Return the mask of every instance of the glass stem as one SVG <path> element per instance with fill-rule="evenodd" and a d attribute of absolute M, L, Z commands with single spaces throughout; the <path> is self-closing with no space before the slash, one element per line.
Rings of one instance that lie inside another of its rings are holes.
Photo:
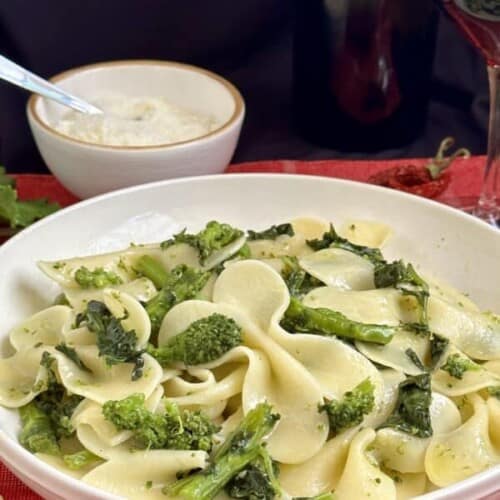
<path fill-rule="evenodd" d="M 500 225 L 500 80 L 500 66 L 496 65 L 488 65 L 488 74 L 490 93 L 490 106 L 487 159 L 484 176 L 484 180 L 480 197 L 475 212 L 476 215 L 490 223 L 496 225 Z"/>

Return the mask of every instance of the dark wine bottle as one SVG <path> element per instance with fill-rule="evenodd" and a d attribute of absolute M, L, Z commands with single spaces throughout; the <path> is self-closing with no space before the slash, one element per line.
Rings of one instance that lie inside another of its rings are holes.
<path fill-rule="evenodd" d="M 295 125 L 303 137 L 314 143 L 337 150 L 366 152 L 399 147 L 409 143 L 422 133 L 425 124 L 429 99 L 437 26 L 438 10 L 433 0 L 294 0 L 295 11 L 293 51 L 293 100 Z"/>

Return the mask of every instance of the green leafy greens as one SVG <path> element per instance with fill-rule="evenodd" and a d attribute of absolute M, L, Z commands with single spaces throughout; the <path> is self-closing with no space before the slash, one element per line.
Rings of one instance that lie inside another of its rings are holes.
<path fill-rule="evenodd" d="M 53 366 L 56 359 L 45 350 L 40 363 L 45 369 L 46 375 L 45 390 L 39 394 L 28 404 L 20 408 L 20 414 L 22 426 L 19 438 L 21 444 L 33 453 L 39 452 L 54 455 L 60 455 L 59 440 L 63 438 L 70 438 L 75 430 L 71 424 L 71 417 L 74 411 L 83 398 L 78 395 L 68 393 L 63 385 L 58 382 Z"/>
<path fill-rule="evenodd" d="M 283 265 L 281 272 L 281 274 L 289 290 L 291 296 L 299 298 L 306 294 L 313 289 L 324 285 L 321 281 L 312 276 L 300 267 L 297 257 L 293 256 L 291 257 L 287 256 L 281 258 Z"/>
<path fill-rule="evenodd" d="M 430 374 L 426 373 L 424 374 L 407 378 L 399 384 L 398 391 L 398 396 L 395 408 L 392 414 L 381 427 L 391 427 L 406 433 L 412 435 L 422 438 L 431 437 L 433 433 L 430 415 L 430 407 L 432 398 Z"/>
<path fill-rule="evenodd" d="M 183 498 L 187 500 L 210 500 L 234 478 L 252 463 L 259 463 L 259 468 L 264 467 L 265 474 L 259 474 L 259 479 L 254 492 L 275 490 L 277 497 L 282 493 L 275 477 L 272 462 L 265 448 L 265 439 L 273 430 L 279 417 L 277 414 L 273 414 L 271 406 L 266 403 L 261 403 L 247 413 L 238 426 L 215 453 L 209 466 L 205 469 L 185 477 L 166 487 L 164 491 L 167 495 Z M 252 492 L 250 482 L 245 480 L 245 489 L 250 498 L 260 498 L 257 496 L 251 496 Z M 262 484 L 266 479 L 270 479 L 268 485 Z"/>
<path fill-rule="evenodd" d="M 55 349 L 62 353 L 68 358 L 72 361 L 82 370 L 89 372 L 89 368 L 85 365 L 79 357 L 75 349 L 71 347 L 64 343 L 61 343 L 57 345 L 56 344 Z"/>
<path fill-rule="evenodd" d="M 273 225 L 267 229 L 259 232 L 251 230 L 247 230 L 248 236 L 248 240 L 252 241 L 255 240 L 274 240 L 280 236 L 285 235 L 292 237 L 295 234 L 292 226 L 289 222 L 277 225 Z"/>
<path fill-rule="evenodd" d="M 427 329 L 428 322 L 427 313 L 427 306 L 430 293 L 428 285 L 417 273 L 411 264 L 405 264 L 400 260 L 390 263 L 379 263 L 375 268 L 374 279 L 375 277 L 375 284 L 377 288 L 394 287 L 403 294 L 414 296 L 420 307 L 420 312 L 418 320 L 418 325 Z"/>
<path fill-rule="evenodd" d="M 335 230 L 333 225 L 330 225 L 329 231 L 324 233 L 322 238 L 320 239 L 307 240 L 307 244 L 314 250 L 318 251 L 327 248 L 339 248 L 353 253 L 367 259 L 374 264 L 383 263 L 385 261 L 381 252 L 378 248 L 374 248 L 360 245 L 351 242 L 347 239 L 339 236 Z"/>
<path fill-rule="evenodd" d="M 137 337 L 134 331 L 125 331 L 121 323 L 120 319 L 114 317 L 108 309 L 105 304 L 99 301 L 90 300 L 85 311 L 77 315 L 76 322 L 76 326 L 80 326 L 84 323 L 90 331 L 96 334 L 96 342 L 100 356 L 104 356 L 107 365 L 111 366 L 122 363 L 131 363 L 134 365 L 131 376 L 131 380 L 136 380 L 143 376 L 144 359 L 142 358 L 143 351 L 136 348 L 137 342 Z"/>

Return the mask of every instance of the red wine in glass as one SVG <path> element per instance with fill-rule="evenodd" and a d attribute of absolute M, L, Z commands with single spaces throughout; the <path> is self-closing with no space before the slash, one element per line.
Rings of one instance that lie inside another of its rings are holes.
<path fill-rule="evenodd" d="M 447 12 L 459 27 L 468 40 L 480 51 L 487 63 L 490 91 L 490 110 L 488 144 L 488 153 L 483 188 L 475 212 L 479 217 L 500 228 L 500 0 L 442 0 L 442 4 Z"/>
<path fill-rule="evenodd" d="M 449 0 L 444 2 L 444 6 L 446 10 L 472 44 L 481 52 L 489 65 L 500 64 L 500 1 L 488 1 L 482 2 L 479 0 Z M 489 5 L 486 11 L 481 6 L 481 4 Z"/>

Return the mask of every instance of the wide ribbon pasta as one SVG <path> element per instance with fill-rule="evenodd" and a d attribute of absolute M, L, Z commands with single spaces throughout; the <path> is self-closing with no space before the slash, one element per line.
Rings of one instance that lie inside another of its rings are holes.
<path fill-rule="evenodd" d="M 349 220 L 333 231 L 329 221 L 315 217 L 303 217 L 263 232 L 234 232 L 230 226 L 218 227 L 214 233 L 184 234 L 186 243 L 133 245 L 118 252 L 38 263 L 41 270 L 62 288 L 57 301 L 21 322 L 9 332 L 10 356 L 0 360 L 0 404 L 10 408 L 42 409 L 44 391 L 76 396 L 64 439 L 57 436 L 60 455 L 36 454 L 41 460 L 85 483 L 126 498 L 149 499 L 170 498 L 161 491 L 180 475 L 208 467 L 212 458 L 203 450 L 137 449 L 144 446 L 133 425 L 117 427 L 103 415 L 103 404 L 141 394 L 124 404 L 144 403 L 144 421 L 158 423 L 165 411 L 182 423 L 183 416 L 200 410 L 214 426 L 211 445 L 215 453 L 253 408 L 265 401 L 280 418 L 266 440 L 265 448 L 280 470 L 281 498 L 309 497 L 332 492 L 339 500 L 359 498 L 407 499 L 457 482 L 500 462 L 500 318 L 492 313 L 483 313 L 469 297 L 434 278 L 421 274 L 428 285 L 427 325 L 417 293 L 394 285 L 377 289 L 379 267 L 357 245 L 380 249 L 391 235 L 389 226 L 375 221 Z M 198 321 L 215 313 L 233 319 L 241 329 L 242 341 L 209 363 L 195 365 L 161 360 L 161 348 Z M 391 326 L 395 334 L 385 345 L 318 334 L 287 331 L 282 326 L 292 296 L 307 307 L 333 309 L 355 322 Z M 384 425 L 393 414 L 400 418 L 407 411 L 430 411 L 432 437 L 423 438 Z M 110 285 L 90 287 L 75 274 L 81 268 L 115 274 Z M 127 355 L 112 357 L 102 346 L 106 334 L 125 335 Z M 412 376 L 431 381 L 431 390 L 420 386 L 402 409 L 403 382 Z M 78 471 L 70 469 L 63 456 L 83 449 L 96 455 Z M 151 257 L 161 279 L 141 275 L 136 265 L 143 256 Z M 109 321 L 108 311 L 94 323 L 86 308 L 91 301 L 102 302 L 115 320 Z M 353 390 L 368 379 L 370 395 L 354 404 Z M 396 281 L 407 278 L 403 261 L 388 267 Z M 204 279 L 201 292 L 190 282 L 202 271 Z M 156 441 L 154 446 L 187 446 L 181 442 Z M 463 366 L 453 368 L 449 359 L 461 358 Z M 189 278 L 176 288 L 187 265 Z M 220 490 L 215 499 L 230 498 L 228 491 Z M 426 393 L 415 410 L 419 390 Z M 228 233 L 230 242 L 221 246 Z M 116 331 L 107 332 L 108 322 Z"/>

